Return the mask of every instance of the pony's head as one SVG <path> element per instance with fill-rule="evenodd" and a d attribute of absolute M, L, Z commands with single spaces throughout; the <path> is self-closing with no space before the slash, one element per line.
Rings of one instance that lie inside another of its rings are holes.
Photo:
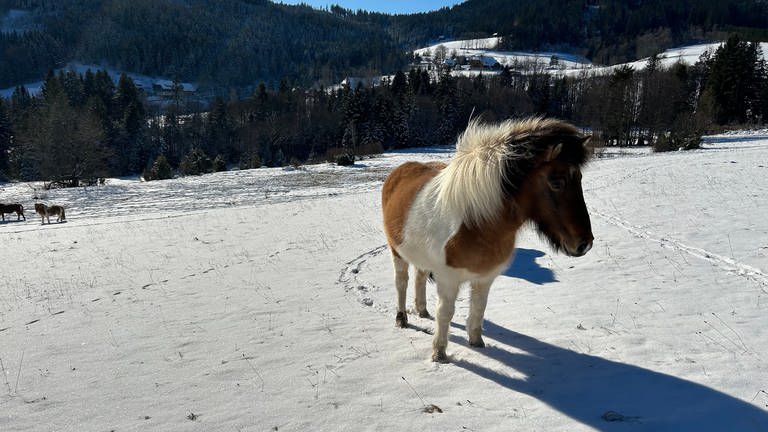
<path fill-rule="evenodd" d="M 532 131 L 520 142 L 511 145 L 526 148 L 527 158 L 511 158 L 507 160 L 507 172 L 504 182 L 506 192 L 510 198 L 514 199 L 516 205 L 535 226 L 537 230 L 551 245 L 556 250 L 571 256 L 582 256 L 591 249 L 594 237 L 591 230 L 591 223 L 583 195 L 581 169 L 589 158 L 590 154 L 587 144 L 590 137 L 583 135 L 573 125 L 553 120 L 536 120 Z"/>
<path fill-rule="evenodd" d="M 589 215 L 584 201 L 581 183 L 581 169 L 591 155 L 586 146 L 589 137 L 582 134 L 573 125 L 554 119 L 532 118 L 518 121 L 509 120 L 498 124 L 483 124 L 474 120 L 458 139 L 456 155 L 440 176 L 437 191 L 437 205 L 445 211 L 460 215 L 464 224 L 480 228 L 505 220 L 512 221 L 513 225 L 531 221 L 542 236 L 550 242 L 554 249 L 572 256 L 582 256 L 591 248 L 593 239 Z"/>

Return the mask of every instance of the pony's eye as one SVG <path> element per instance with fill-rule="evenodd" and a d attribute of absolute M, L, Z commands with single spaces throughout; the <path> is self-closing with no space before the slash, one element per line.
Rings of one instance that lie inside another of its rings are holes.
<path fill-rule="evenodd" d="M 558 191 L 564 189 L 565 187 L 565 179 L 561 178 L 549 178 L 549 184 L 550 188 L 554 191 Z"/>

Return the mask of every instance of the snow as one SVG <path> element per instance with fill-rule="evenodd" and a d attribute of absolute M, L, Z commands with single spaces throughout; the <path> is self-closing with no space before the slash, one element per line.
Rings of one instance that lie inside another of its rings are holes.
<path fill-rule="evenodd" d="M 489 38 L 459 40 L 448 40 L 437 43 L 425 48 L 418 49 L 415 52 L 422 55 L 428 50 L 432 53 L 440 46 L 445 47 L 449 53 L 453 50 L 460 52 L 464 50 L 487 50 L 494 49 L 501 41 L 502 37 L 491 37 Z"/>
<path fill-rule="evenodd" d="M 494 59 L 503 66 L 518 67 L 529 65 L 536 65 L 540 68 L 548 68 L 553 57 L 557 58 L 558 68 L 580 70 L 592 65 L 586 58 L 568 53 L 556 52 L 533 52 L 496 50 L 496 48 L 501 39 L 499 36 L 494 38 L 475 39 L 443 42 L 414 50 L 414 55 L 425 56 L 434 55 L 440 45 L 446 49 L 445 56 L 486 57 Z"/>
<path fill-rule="evenodd" d="M 468 310 L 468 293 L 460 294 L 448 349 L 449 365 L 430 362 L 432 320 L 411 315 L 412 329 L 394 328 L 395 298 L 389 254 L 381 227 L 379 195 L 385 173 L 406 160 L 448 160 L 453 152 L 445 148 L 388 153 L 347 168 L 321 164 L 291 171 L 267 168 L 151 182 L 131 178 L 109 179 L 103 187 L 42 191 L 37 183 L 0 184 L 0 202 L 22 202 L 27 210 L 27 222 L 8 215 L 0 227 L 2 278 L 0 293 L 0 431 L 155 430 L 159 431 L 454 430 L 497 431 L 767 431 L 768 281 L 768 130 L 708 137 L 702 150 L 659 154 L 639 153 L 594 159 L 585 169 L 583 184 L 596 238 L 593 249 L 581 259 L 556 255 L 528 227 L 521 232 L 515 263 L 492 286 L 484 329 L 486 349 L 469 348 L 463 326 Z M 42 225 L 32 209 L 35 198 L 67 206 L 68 222 Z M 429 285 L 427 306 L 434 313 L 435 291 Z"/>
<path fill-rule="evenodd" d="M 668 68 L 680 63 L 688 65 L 692 65 L 699 61 L 702 55 L 706 53 L 713 55 L 722 44 L 720 41 L 716 43 L 701 44 L 679 47 L 666 50 L 659 54 L 660 64 L 663 67 Z M 649 58 L 647 57 L 636 61 L 610 66 L 594 68 L 593 72 L 597 75 L 611 73 L 617 68 L 624 66 L 629 66 L 639 71 L 645 69 Z M 763 57 L 768 51 L 768 43 L 763 42 L 759 44 Z M 564 72 L 569 75 L 574 75 L 582 72 L 577 70 L 568 70 Z"/>
<path fill-rule="evenodd" d="M 445 42 L 414 50 L 414 54 L 428 57 L 435 54 L 436 50 L 441 46 L 446 47 L 446 56 L 482 56 L 495 59 L 500 65 L 515 68 L 524 68 L 569 76 L 576 76 L 584 74 L 597 75 L 609 74 L 619 67 L 628 66 L 638 70 L 644 69 L 648 61 L 647 57 L 636 61 L 608 66 L 595 65 L 584 57 L 564 52 L 541 52 L 509 51 L 495 50 L 501 38 L 493 38 L 475 39 Z M 723 42 L 698 44 L 668 49 L 659 54 L 660 64 L 664 67 L 670 67 L 679 62 L 688 65 L 694 65 L 706 51 L 713 54 Z M 456 76 L 473 76 L 481 73 L 486 74 L 496 74 L 496 71 L 465 70 L 452 72 Z M 759 43 L 763 55 L 768 52 L 768 43 Z M 557 59 L 556 64 L 550 64 L 553 58 Z"/>

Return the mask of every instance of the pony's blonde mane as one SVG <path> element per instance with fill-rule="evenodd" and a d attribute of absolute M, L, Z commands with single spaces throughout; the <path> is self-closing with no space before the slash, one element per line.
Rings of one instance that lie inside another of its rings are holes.
<path fill-rule="evenodd" d="M 493 221 L 499 214 L 505 199 L 505 182 L 509 182 L 510 168 L 510 161 L 531 161 L 541 153 L 540 142 L 547 142 L 546 138 L 554 138 L 568 136 L 579 136 L 579 131 L 572 125 L 553 119 L 531 118 L 517 121 L 508 120 L 498 124 L 483 124 L 476 120 L 472 120 L 465 131 L 457 138 L 456 153 L 448 165 L 436 178 L 436 205 L 444 211 L 460 215 L 464 223 L 474 226 Z"/>

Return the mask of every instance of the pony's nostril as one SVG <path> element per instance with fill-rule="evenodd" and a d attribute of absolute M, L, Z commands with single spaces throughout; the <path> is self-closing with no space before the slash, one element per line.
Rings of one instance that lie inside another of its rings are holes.
<path fill-rule="evenodd" d="M 577 249 L 577 250 L 578 255 L 583 255 L 587 253 L 591 248 L 592 244 L 591 242 L 582 241 L 579 245 Z"/>

